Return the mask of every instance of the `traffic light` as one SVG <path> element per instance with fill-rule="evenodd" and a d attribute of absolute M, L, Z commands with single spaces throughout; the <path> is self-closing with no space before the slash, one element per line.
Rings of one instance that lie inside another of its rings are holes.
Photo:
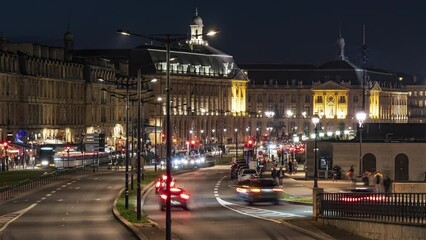
<path fill-rule="evenodd" d="M 165 133 L 163 133 L 165 132 L 161 133 L 162 141 L 165 141 Z"/>
<path fill-rule="evenodd" d="M 253 148 L 255 143 L 255 140 L 254 139 L 250 137 L 247 141 L 245 145 L 246 148 Z"/>
<path fill-rule="evenodd" d="M 66 149 L 66 151 L 69 155 L 70 150 L 70 146 L 67 146 Z"/>
<path fill-rule="evenodd" d="M 4 149 L 7 150 L 8 146 L 8 142 L 4 142 L 3 145 Z"/>
<path fill-rule="evenodd" d="M 191 140 L 190 145 L 191 148 L 194 148 L 195 146 L 195 140 Z"/>

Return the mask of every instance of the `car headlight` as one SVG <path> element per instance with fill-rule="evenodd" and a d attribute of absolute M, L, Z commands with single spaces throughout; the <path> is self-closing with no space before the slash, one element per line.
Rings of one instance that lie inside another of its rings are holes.
<path fill-rule="evenodd" d="M 50 163 L 46 160 L 43 160 L 41 163 L 42 166 L 46 166 Z"/>

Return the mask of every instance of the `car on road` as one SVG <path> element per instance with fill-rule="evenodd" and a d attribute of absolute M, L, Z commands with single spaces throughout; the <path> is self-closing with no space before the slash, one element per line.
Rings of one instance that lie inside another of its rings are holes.
<path fill-rule="evenodd" d="M 259 178 L 257 179 L 250 179 L 243 181 L 239 182 L 236 188 L 237 196 L 242 200 L 248 202 L 249 205 L 251 205 L 255 202 L 271 202 L 276 205 L 278 205 L 283 191 L 282 187 L 278 186 L 276 180 L 269 178 Z"/>
<path fill-rule="evenodd" d="M 166 184 L 167 176 L 168 175 L 164 174 L 157 178 L 154 185 L 155 189 L 155 193 L 158 194 L 160 190 L 166 187 Z M 171 179 L 170 187 L 175 187 L 176 183 L 174 178 Z"/>
<path fill-rule="evenodd" d="M 189 204 L 190 199 L 190 195 L 183 188 L 179 188 L 175 187 L 174 188 L 170 188 L 170 192 L 171 200 L 170 198 L 171 207 L 180 207 L 184 209 L 185 210 L 189 210 L 188 204 Z M 159 198 L 160 208 L 162 212 L 166 209 L 167 195 L 167 188 L 162 188 L 159 192 Z"/>
<path fill-rule="evenodd" d="M 245 169 L 242 169 L 238 176 L 238 181 L 243 181 L 249 179 L 254 179 L 260 177 L 255 169 L 243 168 Z"/>

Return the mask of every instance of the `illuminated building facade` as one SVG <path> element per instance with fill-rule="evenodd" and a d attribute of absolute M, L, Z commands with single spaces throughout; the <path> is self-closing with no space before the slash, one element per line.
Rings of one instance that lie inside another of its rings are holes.
<path fill-rule="evenodd" d="M 249 125 L 261 130 L 261 134 L 266 134 L 268 127 L 273 126 L 272 135 L 278 138 L 289 136 L 293 134 L 303 135 L 308 138 L 314 129 L 311 120 L 312 114 L 318 114 L 320 118 L 320 134 L 346 139 L 356 130 L 357 124 L 355 113 L 364 109 L 367 113 L 367 122 L 396 123 L 408 123 L 408 92 L 404 87 L 397 74 L 373 68 L 361 68 L 350 62 L 343 54 L 344 41 L 340 38 L 337 42 L 338 53 L 336 59 L 320 66 L 308 65 L 238 65 L 243 69 L 250 79 L 248 86 L 248 110 L 250 114 Z M 265 111 L 275 111 L 273 119 L 265 116 Z"/>
<path fill-rule="evenodd" d="M 192 138 L 208 143 L 220 143 L 235 142 L 235 128 L 239 132 L 238 136 L 240 143 L 249 135 L 269 133 L 278 138 L 284 138 L 294 134 L 309 136 L 313 129 L 310 117 L 317 112 L 321 117 L 320 125 L 322 133 L 345 138 L 356 129 L 355 113 L 364 107 L 368 114 L 367 122 L 400 123 L 425 121 L 426 92 L 424 83 L 407 85 L 395 74 L 378 69 L 357 67 L 344 56 L 344 42 L 341 37 L 337 43 L 337 58 L 320 66 L 306 65 L 237 65 L 231 56 L 211 47 L 202 35 L 204 24 L 197 11 L 190 26 L 191 38 L 185 43 L 176 43 L 171 46 L 171 119 L 174 148 L 185 147 L 186 142 Z M 164 47 L 149 44 L 130 49 L 111 49 L 73 50 L 73 34 L 68 31 L 64 36 L 64 47 L 51 47 L 30 43 L 12 43 L 2 40 L 0 44 L 0 138 L 5 139 L 8 132 L 23 133 L 22 140 L 79 143 L 84 133 L 103 132 L 109 145 L 119 147 L 125 140 L 126 101 L 100 89 L 106 88 L 124 95 L 125 89 L 120 83 L 136 83 L 139 69 L 144 80 L 158 78 L 158 83 L 148 85 L 154 90 L 151 95 L 164 98 L 166 81 L 166 53 Z M 163 103 L 152 104 L 147 102 L 143 104 L 143 120 L 152 142 L 155 137 L 153 127 L 157 126 L 157 141 L 161 143 L 161 133 L 165 124 L 165 111 Z M 132 101 L 129 108 L 131 135 L 135 136 L 136 102 Z M 116 87 L 97 79 L 101 79 L 117 83 Z M 267 117 L 266 111 L 275 113 Z M 363 87 L 366 93 L 363 97 Z M 130 92 L 135 93 L 134 87 Z"/>

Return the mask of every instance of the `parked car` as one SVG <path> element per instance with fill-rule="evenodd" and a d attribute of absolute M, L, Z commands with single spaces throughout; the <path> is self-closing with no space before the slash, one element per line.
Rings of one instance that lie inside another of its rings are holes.
<path fill-rule="evenodd" d="M 238 181 L 243 181 L 249 179 L 254 179 L 260 177 L 255 169 L 244 168 L 240 173 L 238 176 Z"/>
<path fill-rule="evenodd" d="M 274 179 L 270 178 L 262 178 L 258 179 L 250 179 L 242 181 L 239 184 L 236 188 L 237 196 L 242 200 L 248 202 L 249 205 L 251 205 L 255 202 L 271 202 L 276 205 L 279 204 L 279 200 L 283 191 L 282 187 L 279 187 Z"/>

